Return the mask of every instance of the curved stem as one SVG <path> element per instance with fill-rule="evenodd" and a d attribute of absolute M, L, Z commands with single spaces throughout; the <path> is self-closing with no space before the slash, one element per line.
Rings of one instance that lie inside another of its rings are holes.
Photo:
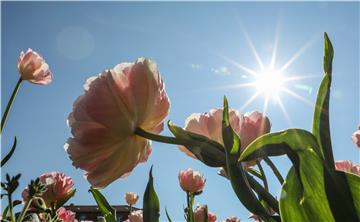
<path fill-rule="evenodd" d="M 22 77 L 20 77 L 13 91 L 9 101 L 4 112 L 3 117 L 2 115 L 1 125 L 1 129 L 0 133 L 2 133 L 3 129 L 4 126 L 9 112 L 10 112 L 12 105 L 15 99 L 17 93 L 23 80 L 20 78 Z"/>
<path fill-rule="evenodd" d="M 159 135 L 148 132 L 140 128 L 136 128 L 135 130 L 135 134 L 144 138 L 155 141 L 163 143 L 178 145 L 185 145 L 185 141 L 178 139 L 174 137 L 164 136 Z"/>
<path fill-rule="evenodd" d="M 18 222 L 22 222 L 23 219 L 32 201 L 32 198 L 28 198 L 28 200 L 26 201 L 24 206 L 19 217 Z"/>
<path fill-rule="evenodd" d="M 282 176 L 275 165 L 274 164 L 270 159 L 270 158 L 266 156 L 265 158 L 264 156 L 264 161 L 267 163 L 274 173 L 281 185 L 282 184 L 284 183 L 284 180 Z"/>
<path fill-rule="evenodd" d="M 262 180 L 264 184 L 264 188 L 268 191 L 269 190 L 268 185 L 267 179 L 265 173 L 261 164 L 258 160 L 257 163 L 256 163 L 259 169 L 262 176 Z"/>

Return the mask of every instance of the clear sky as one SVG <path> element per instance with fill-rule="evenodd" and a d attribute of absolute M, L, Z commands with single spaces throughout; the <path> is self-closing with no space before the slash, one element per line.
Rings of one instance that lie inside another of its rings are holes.
<path fill-rule="evenodd" d="M 327 31 L 335 48 L 330 114 L 334 154 L 336 159 L 349 159 L 359 164 L 359 152 L 351 141 L 351 136 L 359 122 L 359 3 L 328 3 L 324 2 L 302 3 L 201 3 L 101 2 L 37 2 L 1 2 L 1 103 L 3 111 L 18 78 L 16 62 L 20 52 L 30 47 L 42 54 L 48 63 L 54 75 L 53 83 L 46 86 L 33 85 L 26 82 L 22 85 L 5 127 L 1 143 L 2 155 L 9 149 L 16 134 L 18 141 L 18 147 L 13 157 L 2 170 L 2 176 L 7 172 L 11 174 L 22 172 L 20 188 L 15 195 L 19 197 L 22 190 L 30 180 L 45 172 L 60 171 L 74 178 L 77 193 L 70 203 L 81 204 L 96 204 L 87 191 L 90 185 L 83 177 L 83 171 L 73 168 L 63 146 L 70 134 L 66 121 L 68 114 L 72 109 L 72 103 L 83 91 L 82 87 L 86 79 L 122 62 L 133 61 L 139 57 L 148 57 L 156 61 L 166 85 L 166 89 L 171 101 L 171 109 L 168 118 L 182 127 L 186 118 L 193 112 L 204 112 L 222 105 L 222 95 L 227 95 L 231 107 L 245 112 L 264 109 L 264 95 L 259 95 L 247 106 L 243 106 L 256 91 L 255 87 L 240 88 L 233 85 L 252 82 L 254 77 L 234 63 L 240 64 L 256 71 L 260 69 L 251 44 L 266 67 L 270 63 L 274 48 L 277 48 L 275 67 L 281 67 L 293 58 L 282 74 L 288 77 L 300 76 L 307 77 L 286 83 L 286 87 L 301 98 L 282 92 L 280 97 L 287 114 L 287 118 L 278 102 L 270 100 L 266 111 L 272 123 L 272 132 L 292 127 L 311 129 L 312 117 L 317 89 L 322 78 L 323 32 Z M 209 210 L 217 214 L 219 221 L 230 215 L 237 215 L 245 222 L 249 214 L 236 197 L 229 182 L 217 175 L 217 169 L 207 167 L 200 162 L 187 157 L 174 146 L 154 142 L 152 154 L 146 163 L 138 165 L 129 177 L 117 180 L 102 191 L 112 204 L 124 204 L 123 194 L 128 191 L 134 191 L 142 195 L 146 185 L 149 167 L 154 164 L 155 188 L 161 201 L 161 219 L 165 220 L 164 213 L 165 205 L 174 220 L 183 221 L 183 207 L 186 203 L 185 195 L 179 187 L 177 175 L 180 170 L 190 167 L 202 172 L 207 180 L 204 192 L 194 202 L 209 205 Z M 283 156 L 274 159 L 285 177 L 289 165 L 288 160 Z M 280 186 L 269 171 L 271 189 L 278 197 Z M 161 134 L 171 135 L 167 129 Z M 277 35 L 279 44 L 274 44 Z M 136 205 L 141 208 L 141 201 Z"/>

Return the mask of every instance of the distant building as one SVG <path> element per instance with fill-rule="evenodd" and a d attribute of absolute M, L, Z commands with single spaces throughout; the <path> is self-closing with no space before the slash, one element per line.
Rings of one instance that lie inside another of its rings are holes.
<path fill-rule="evenodd" d="M 89 205 L 77 205 L 71 204 L 67 206 L 63 206 L 68 210 L 70 210 L 76 213 L 76 218 L 79 222 L 83 220 L 92 221 L 96 222 L 99 221 L 103 221 L 105 220 L 101 220 L 102 216 L 101 212 L 98 207 L 99 206 Z M 119 206 L 111 206 L 116 209 L 116 211 L 117 221 L 120 222 L 125 220 L 129 218 L 128 217 L 130 210 L 129 206 L 123 206 L 125 205 Z M 132 208 L 137 211 L 137 208 Z"/>

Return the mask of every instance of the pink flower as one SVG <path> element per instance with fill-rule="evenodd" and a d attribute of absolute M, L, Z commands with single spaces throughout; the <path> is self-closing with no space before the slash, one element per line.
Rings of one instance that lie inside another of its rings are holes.
<path fill-rule="evenodd" d="M 230 216 L 228 217 L 224 220 L 221 222 L 240 222 L 240 219 L 235 216 Z"/>
<path fill-rule="evenodd" d="M 204 222 L 205 220 L 205 210 L 206 212 L 208 208 L 207 205 L 202 205 L 204 206 L 198 206 L 194 211 L 194 218 L 195 222 Z M 208 211 L 208 222 L 215 222 L 217 218 L 216 215 L 211 212 Z"/>
<path fill-rule="evenodd" d="M 139 196 L 139 195 L 133 192 L 126 192 L 125 195 L 125 199 L 128 205 L 132 205 L 136 204 L 137 200 L 138 202 Z"/>
<path fill-rule="evenodd" d="M 143 222 L 143 212 L 140 210 L 136 210 L 138 211 L 133 211 L 129 214 L 129 218 L 126 220 L 124 221 L 127 222 Z"/>
<path fill-rule="evenodd" d="M 42 183 L 46 184 L 47 189 L 46 190 L 42 195 L 43 200 L 44 200 L 46 207 L 51 208 L 49 207 L 55 206 L 55 208 L 58 208 L 65 204 L 67 200 L 71 198 L 74 194 L 76 190 L 75 191 L 74 184 L 72 178 L 67 176 L 66 177 L 64 173 L 54 172 L 50 172 L 52 173 L 46 173 L 41 175 L 39 178 Z M 27 200 L 28 192 L 28 188 L 27 188 L 22 192 L 22 196 L 25 202 Z"/>
<path fill-rule="evenodd" d="M 75 218 L 75 213 L 69 210 L 67 210 L 63 207 L 62 207 L 60 208 L 56 211 L 56 212 L 59 219 L 60 219 L 64 222 L 77 222 L 77 220 Z"/>
<path fill-rule="evenodd" d="M 240 115 L 236 110 L 230 109 L 229 117 L 230 119 L 230 124 L 235 132 L 238 134 L 241 140 L 241 150 L 245 149 L 250 143 L 258 137 L 266 133 L 270 132 L 271 124 L 268 118 L 261 113 L 257 112 L 248 113 L 244 115 Z M 222 107 L 217 109 L 213 109 L 206 113 L 202 114 L 196 113 L 191 115 L 187 119 L 185 125 L 185 130 L 205 136 L 223 145 L 222 132 L 222 115 L 223 111 Z M 180 145 L 180 149 L 188 155 L 194 158 L 197 158 L 185 147 Z M 252 165 L 256 163 L 255 162 L 250 164 Z"/>
<path fill-rule="evenodd" d="M 348 160 L 341 160 L 339 161 L 335 161 L 335 166 L 336 170 L 347 172 L 349 172 L 360 176 L 360 165 L 352 164 L 352 161 Z"/>
<path fill-rule="evenodd" d="M 357 131 L 354 132 L 352 136 L 352 141 L 356 144 L 359 149 L 360 147 L 360 125 L 358 125 L 358 127 Z"/>
<path fill-rule="evenodd" d="M 93 187 L 102 188 L 119 178 L 128 175 L 137 164 L 146 161 L 151 151 L 150 141 L 134 134 L 137 127 L 149 132 L 157 134 L 163 130 L 163 122 L 168 113 L 170 104 L 166 93 L 164 84 L 155 64 L 147 59 L 141 58 L 132 63 L 123 63 L 116 66 L 112 70 L 107 70 L 98 76 L 92 77 L 85 84 L 85 94 L 77 98 L 74 103 L 73 110 L 69 116 L 68 121 L 73 137 L 68 139 L 65 149 L 73 162 L 73 165 L 86 171 L 85 176 Z"/>
<path fill-rule="evenodd" d="M 181 170 L 178 177 L 181 188 L 184 190 L 184 191 L 194 193 L 199 193 L 203 191 L 205 184 L 205 180 L 203 176 L 197 171 L 193 171 L 190 167 L 189 169 L 182 171 Z"/>
<path fill-rule="evenodd" d="M 52 75 L 48 65 L 42 57 L 36 52 L 29 48 L 26 53 L 22 51 L 18 60 L 17 64 L 17 68 L 21 76 L 22 80 L 27 80 L 32 83 L 44 85 L 49 84 L 52 80 Z"/>

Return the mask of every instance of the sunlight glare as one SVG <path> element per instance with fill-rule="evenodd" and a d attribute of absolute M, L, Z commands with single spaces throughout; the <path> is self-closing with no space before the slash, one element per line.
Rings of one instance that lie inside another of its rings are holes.
<path fill-rule="evenodd" d="M 284 77 L 278 70 L 269 68 L 264 70 L 257 75 L 256 81 L 255 83 L 257 91 L 265 96 L 265 98 L 278 99 L 279 97 L 280 91 L 282 90 L 284 83 Z"/>

